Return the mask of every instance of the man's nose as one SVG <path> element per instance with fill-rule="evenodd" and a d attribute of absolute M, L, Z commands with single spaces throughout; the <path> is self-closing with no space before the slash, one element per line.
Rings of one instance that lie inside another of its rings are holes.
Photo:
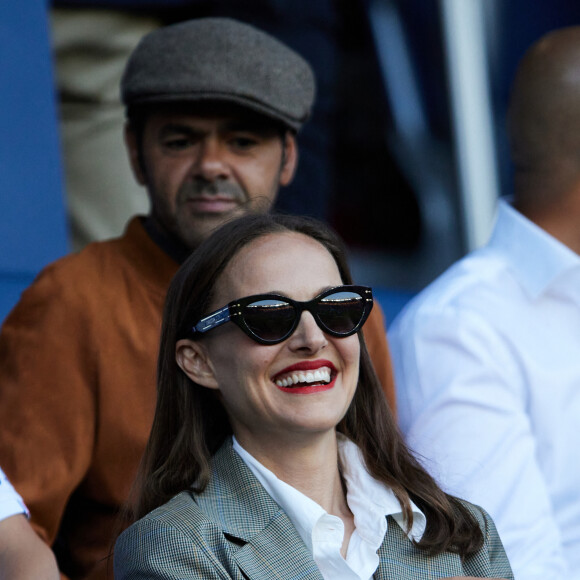
<path fill-rule="evenodd" d="M 204 139 L 200 142 L 192 169 L 192 173 L 194 177 L 208 181 L 212 181 L 229 177 L 229 167 L 227 161 L 227 152 L 223 143 L 216 137 L 211 136 Z"/>

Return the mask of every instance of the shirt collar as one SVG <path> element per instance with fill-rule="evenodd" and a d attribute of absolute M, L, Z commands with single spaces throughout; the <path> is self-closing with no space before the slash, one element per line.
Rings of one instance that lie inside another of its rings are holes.
<path fill-rule="evenodd" d="M 360 449 L 351 441 L 339 433 L 339 452 L 347 488 L 347 501 L 354 516 L 355 526 L 360 535 L 371 534 L 375 536 L 379 527 L 382 531 L 382 536 L 386 531 L 386 517 L 390 515 L 411 540 L 420 541 L 426 527 L 426 519 L 422 511 L 411 501 L 411 507 L 413 514 L 413 524 L 408 533 L 401 505 L 391 489 L 371 476 L 366 469 Z M 294 525 L 308 548 L 312 551 L 312 530 L 318 519 L 326 514 L 325 510 L 318 504 L 294 488 L 278 478 L 245 450 L 233 436 L 233 448 L 242 458 L 272 498 L 280 505 Z"/>
<path fill-rule="evenodd" d="M 413 515 L 413 524 L 407 533 L 407 522 L 404 517 L 401 505 L 392 490 L 382 483 L 372 477 L 367 470 L 360 449 L 350 440 L 339 433 L 339 451 L 348 492 L 347 497 L 349 506 L 355 517 L 355 526 L 361 535 L 365 533 L 365 527 L 377 519 L 377 514 L 384 518 L 390 515 L 407 535 L 412 540 L 419 541 L 422 537 L 426 527 L 426 518 L 422 511 L 411 501 L 411 508 Z"/>
<path fill-rule="evenodd" d="M 538 297 L 549 288 L 548 287 L 565 273 L 574 269 L 580 269 L 580 257 L 569 248 L 512 207 L 506 199 L 500 199 L 498 205 L 497 220 L 488 247 L 499 249 L 507 258 L 512 269 L 517 272 L 518 278 L 532 299 Z"/>
<path fill-rule="evenodd" d="M 326 513 L 321 506 L 288 484 L 281 480 L 272 472 L 265 467 L 243 448 L 235 437 L 232 437 L 233 447 L 263 486 L 266 491 L 282 509 L 292 522 L 305 544 L 311 552 L 313 551 L 312 538 L 312 530 L 318 519 Z"/>
<path fill-rule="evenodd" d="M 179 264 L 183 263 L 191 253 L 191 250 L 187 247 L 177 238 L 166 233 L 159 228 L 152 217 L 149 214 L 143 221 L 143 226 L 148 235 L 158 247 Z"/>

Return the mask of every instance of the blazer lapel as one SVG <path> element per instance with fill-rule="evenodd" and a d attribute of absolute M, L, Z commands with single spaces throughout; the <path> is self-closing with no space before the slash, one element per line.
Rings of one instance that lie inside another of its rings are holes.
<path fill-rule="evenodd" d="M 309 551 L 287 515 L 266 491 L 241 458 L 232 448 L 231 440 L 226 442 L 214 456 L 212 462 L 213 472 L 209 484 L 203 492 L 197 496 L 196 500 L 205 513 L 222 528 L 225 534 L 236 539 L 241 546 L 234 554 L 234 559 L 247 578 L 254 580 L 261 580 L 265 578 L 276 578 L 308 580 L 322 580 L 322 576 Z"/>
<path fill-rule="evenodd" d="M 281 509 L 263 531 L 257 535 L 235 554 L 235 560 L 248 578 L 258 580 L 266 578 L 290 580 L 291 579 L 322 580 L 322 576 L 311 555 L 294 527 L 285 513 Z"/>

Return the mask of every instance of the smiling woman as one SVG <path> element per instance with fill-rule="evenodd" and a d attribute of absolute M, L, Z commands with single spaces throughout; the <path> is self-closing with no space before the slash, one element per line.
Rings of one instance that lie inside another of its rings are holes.
<path fill-rule="evenodd" d="M 407 449 L 400 436 L 373 369 L 360 331 L 372 307 L 372 290 L 352 283 L 341 242 L 324 225 L 306 218 L 256 214 L 236 220 L 220 228 L 190 256 L 174 279 L 167 297 L 158 368 L 158 402 L 151 435 L 138 478 L 133 513 L 136 522 L 118 538 L 115 551 L 115 578 L 346 578 L 419 578 L 476 576 L 512 578 L 511 570 L 492 521 L 482 509 L 444 494 Z"/>

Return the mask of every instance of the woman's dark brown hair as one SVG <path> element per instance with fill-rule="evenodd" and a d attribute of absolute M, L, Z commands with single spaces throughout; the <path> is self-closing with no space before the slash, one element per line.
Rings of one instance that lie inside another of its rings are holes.
<path fill-rule="evenodd" d="M 175 351 L 176 341 L 190 336 L 190 328 L 209 312 L 214 290 L 221 273 L 241 248 L 266 235 L 293 232 L 301 233 L 317 241 L 329 251 L 338 266 L 343 283 L 352 284 L 343 244 L 331 230 L 320 222 L 308 218 L 270 214 L 249 215 L 228 223 L 213 234 L 187 259 L 171 283 L 166 300 L 158 366 L 158 400 L 152 430 L 138 476 L 133 516 L 136 520 L 185 489 L 203 490 L 209 481 L 211 457 L 232 432 L 225 410 L 213 392 L 192 382 L 177 365 Z M 480 548 L 483 542 L 481 530 L 471 513 L 455 498 L 444 493 L 408 450 L 392 416 L 373 368 L 361 334 L 361 355 L 359 381 L 352 403 L 337 429 L 356 443 L 362 451 L 369 472 L 392 489 L 403 507 L 404 514 L 410 527 L 413 518 L 410 503 L 411 498 L 426 515 L 428 528 L 417 546 L 433 555 L 448 550 L 467 556 Z"/>

